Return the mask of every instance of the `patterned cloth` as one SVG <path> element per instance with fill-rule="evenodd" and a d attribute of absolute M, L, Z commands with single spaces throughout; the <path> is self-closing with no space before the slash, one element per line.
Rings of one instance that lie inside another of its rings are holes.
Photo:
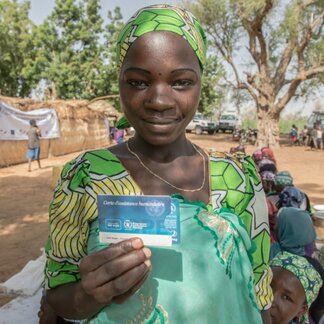
<path fill-rule="evenodd" d="M 264 158 L 266 158 L 272 160 L 276 165 L 276 161 L 273 151 L 269 148 L 265 147 L 261 149 L 263 159 Z"/>
<path fill-rule="evenodd" d="M 275 177 L 275 173 L 270 171 L 262 171 L 264 172 L 260 172 L 261 179 L 265 181 L 274 181 Z"/>
<path fill-rule="evenodd" d="M 255 162 L 257 162 L 257 161 L 262 159 L 263 157 L 261 149 L 257 149 L 253 152 L 252 156 Z"/>
<path fill-rule="evenodd" d="M 304 193 L 297 188 L 293 186 L 288 186 L 283 189 L 279 195 L 279 203 L 280 207 L 292 207 L 299 208 L 305 210 L 307 206 L 306 198 Z"/>
<path fill-rule="evenodd" d="M 122 164 L 119 159 L 106 149 L 101 149 L 84 153 L 64 167 L 50 207 L 49 215 L 50 219 L 50 238 L 46 247 L 47 261 L 45 272 L 46 288 L 50 289 L 60 285 L 78 281 L 80 279 L 78 266 L 81 259 L 87 255 L 88 241 L 91 223 L 97 219 L 97 194 L 127 195 L 139 195 L 143 193 Z M 261 309 L 266 309 L 270 307 L 272 299 L 270 284 L 272 276 L 268 266 L 270 243 L 266 204 L 261 182 L 255 170 L 254 164 L 249 157 L 238 159 L 226 154 L 213 152 L 210 156 L 210 174 L 211 200 L 208 206 L 208 211 L 215 211 L 221 208 L 226 208 L 239 217 L 252 240 L 253 251 L 252 256 L 253 260 L 254 280 L 258 304 Z"/>
<path fill-rule="evenodd" d="M 323 283 L 320 275 L 315 269 L 307 260 L 306 258 L 284 251 L 276 255 L 276 257 L 270 262 L 271 266 L 277 266 L 285 269 L 289 271 L 295 275 L 300 281 L 304 289 L 306 297 L 307 306 L 310 307 L 313 302 L 316 298 Z"/>
<path fill-rule="evenodd" d="M 206 60 L 207 40 L 205 33 L 201 25 L 191 13 L 186 10 L 179 7 L 165 4 L 154 5 L 143 8 L 136 12 L 129 20 L 121 31 L 118 38 L 116 51 L 117 55 L 117 62 L 121 66 L 129 48 L 133 42 L 135 42 L 137 38 L 149 32 L 158 31 L 167 31 L 175 33 L 183 37 L 189 44 L 195 53 L 198 59 L 202 69 L 203 69 Z"/>
<path fill-rule="evenodd" d="M 288 171 L 281 171 L 277 173 L 275 179 L 275 183 L 276 185 L 285 186 L 292 186 L 293 184 L 293 179 L 291 175 Z"/>

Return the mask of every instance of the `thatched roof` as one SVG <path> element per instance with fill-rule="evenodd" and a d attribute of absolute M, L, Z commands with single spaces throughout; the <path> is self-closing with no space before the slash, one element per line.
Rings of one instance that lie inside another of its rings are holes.
<path fill-rule="evenodd" d="M 28 111 L 43 108 L 51 108 L 55 109 L 60 119 L 61 118 L 89 118 L 89 114 L 97 117 L 102 116 L 110 117 L 113 116 L 118 118 L 121 114 L 110 104 L 104 100 L 94 100 L 90 101 L 86 100 L 54 100 L 40 101 L 27 98 L 20 98 L 0 96 L 0 100 L 15 108 L 19 109 L 23 111 Z"/>

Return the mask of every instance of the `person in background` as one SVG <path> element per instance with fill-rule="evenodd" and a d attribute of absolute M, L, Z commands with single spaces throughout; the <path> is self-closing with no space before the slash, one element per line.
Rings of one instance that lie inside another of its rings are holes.
<path fill-rule="evenodd" d="M 293 324 L 291 323 L 305 324 L 309 324 L 309 310 L 316 299 L 323 284 L 323 281 L 320 274 L 308 260 L 304 257 L 284 251 L 277 254 L 275 258 L 270 263 L 273 274 L 273 278 L 271 284 L 274 296 L 274 299 L 270 310 L 272 322 L 272 324 Z"/>
<path fill-rule="evenodd" d="M 323 133 L 321 128 L 321 124 L 317 124 L 315 130 L 315 146 L 316 150 L 322 150 L 323 146 Z"/>
<path fill-rule="evenodd" d="M 262 154 L 262 158 L 264 159 L 268 159 L 273 161 L 276 166 L 276 160 L 273 152 L 270 148 L 266 147 L 263 147 L 261 150 Z"/>
<path fill-rule="evenodd" d="M 274 172 L 265 170 L 267 171 L 261 171 L 260 174 L 261 179 L 263 188 L 266 195 L 267 196 L 271 195 L 275 190 L 275 182 L 274 182 L 276 175 Z"/>
<path fill-rule="evenodd" d="M 264 171 L 260 173 L 263 188 L 266 195 L 266 200 L 268 208 L 268 212 L 269 224 L 270 230 L 271 242 L 274 242 L 276 239 L 275 228 L 276 222 L 276 218 L 278 210 L 274 203 L 273 204 L 272 200 L 268 197 L 275 193 L 274 192 L 274 181 L 275 175 L 273 172 L 269 171 Z"/>
<path fill-rule="evenodd" d="M 263 159 L 258 162 L 258 168 L 260 173 L 267 171 L 271 172 L 275 174 L 277 173 L 277 168 L 275 162 L 273 162 L 273 160 L 265 158 L 261 158 Z"/>
<path fill-rule="evenodd" d="M 305 257 L 308 261 L 315 269 L 320 275 L 323 282 L 318 295 L 314 302 L 312 304 L 310 308 L 309 313 L 311 317 L 311 323 L 322 324 L 324 324 L 324 269 L 320 262 L 315 258 L 307 256 L 305 256 Z"/>
<path fill-rule="evenodd" d="M 113 136 L 116 143 L 119 144 L 125 141 L 124 140 L 125 131 L 122 129 L 115 128 L 113 132 Z"/>
<path fill-rule="evenodd" d="M 290 132 L 290 136 L 291 144 L 294 145 L 298 144 L 298 128 L 293 124 L 291 129 Z"/>
<path fill-rule="evenodd" d="M 41 168 L 40 159 L 40 142 L 41 132 L 35 120 L 33 119 L 28 123 L 30 123 L 30 127 L 27 132 L 28 140 L 28 147 L 26 157 L 27 155 L 28 163 L 28 172 L 31 172 L 31 161 L 36 160 L 38 164 L 38 167 Z"/>
<path fill-rule="evenodd" d="M 125 129 L 131 124 L 137 132 L 127 141 L 108 148 L 85 152 L 64 167 L 49 210 L 49 223 L 50 235 L 46 249 L 47 259 L 45 271 L 46 300 L 58 315 L 68 319 L 83 319 L 88 323 L 221 323 L 260 324 L 263 318 L 268 324 L 272 295 L 270 286 L 271 274 L 268 263 L 270 243 L 265 197 L 260 180 L 250 157 L 244 156 L 240 158 L 221 152 L 208 153 L 187 138 L 185 129 L 197 111 L 200 99 L 202 76 L 206 60 L 207 38 L 199 22 L 185 9 L 164 4 L 142 8 L 126 23 L 119 36 L 117 47 L 117 62 L 120 67 L 119 82 L 120 103 L 126 117 L 116 125 Z M 179 203 L 181 242 L 171 248 L 145 247 L 141 238 L 134 238 L 111 245 L 100 242 L 97 198 L 99 194 L 122 195 L 167 195 Z"/>
<path fill-rule="evenodd" d="M 286 186 L 279 194 L 279 199 L 278 206 L 279 208 L 284 207 L 292 207 L 299 208 L 303 210 L 307 210 L 311 213 L 309 201 L 307 200 L 306 196 L 301 190 L 294 186 Z"/>
<path fill-rule="evenodd" d="M 268 196 L 276 206 L 278 209 L 284 206 L 287 207 L 297 207 L 306 210 L 310 213 L 312 212 L 309 198 L 307 194 L 306 194 L 298 188 L 294 186 L 293 182 L 293 178 L 289 171 L 281 171 L 276 174 L 274 181 L 274 186 L 275 192 Z"/>
<path fill-rule="evenodd" d="M 302 138 L 301 138 L 303 146 L 307 146 L 308 144 L 309 139 L 308 128 L 305 124 L 304 127 L 302 131 Z"/>
<path fill-rule="evenodd" d="M 316 149 L 315 150 L 317 149 L 317 145 L 316 141 L 317 137 L 317 123 L 315 123 L 314 122 L 313 127 L 311 131 L 309 144 L 312 151 L 312 149 Z"/>
<path fill-rule="evenodd" d="M 258 164 L 260 160 L 262 160 L 263 157 L 261 149 L 259 149 L 259 148 L 255 150 L 252 155 L 252 158 L 256 166 L 256 168 L 259 172 Z"/>
<path fill-rule="evenodd" d="M 282 207 L 278 212 L 275 228 L 276 238 L 277 242 L 271 244 L 270 255 L 270 259 L 273 259 L 278 252 L 285 251 L 303 256 L 307 255 L 312 256 L 316 248 L 315 244 L 316 234 L 310 214 L 306 211 L 297 208 L 289 207 Z"/>

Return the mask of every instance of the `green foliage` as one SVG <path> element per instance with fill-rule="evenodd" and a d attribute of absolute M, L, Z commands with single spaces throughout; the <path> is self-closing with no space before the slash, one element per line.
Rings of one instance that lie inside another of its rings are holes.
<path fill-rule="evenodd" d="M 115 7 L 114 12 L 109 11 L 107 16 L 109 22 L 105 28 L 105 32 L 104 37 L 105 41 L 104 46 L 103 55 L 105 62 L 103 69 L 103 92 L 110 94 L 118 94 L 119 91 L 118 86 L 119 69 L 117 65 L 116 58 L 116 44 L 118 35 L 124 24 L 122 20 L 122 15 L 119 7 Z M 116 109 L 120 110 L 120 105 L 119 98 L 112 100 L 112 104 Z"/>
<path fill-rule="evenodd" d="M 29 94 L 33 85 L 32 81 L 24 76 L 23 71 L 27 59 L 33 56 L 33 48 L 31 42 L 31 35 L 32 23 L 29 19 L 28 14 L 30 7 L 30 3 L 27 1 L 22 2 L 6 0 L 2 0 L 0 3 L 0 92 L 2 95 L 13 96 L 25 96 Z"/>
<path fill-rule="evenodd" d="M 100 88 L 102 81 L 100 74 L 102 69 L 103 63 L 101 52 L 102 52 L 102 46 L 99 42 L 103 21 L 99 14 L 100 6 L 98 0 L 85 0 L 78 2 L 74 0 L 56 0 L 54 9 L 50 16 L 39 26 L 35 30 L 33 34 L 33 40 L 37 53 L 35 60 L 31 60 L 26 68 L 26 74 L 39 80 L 45 80 L 52 97 L 66 99 L 79 99 L 84 98 L 89 99 L 101 95 Z"/>
<path fill-rule="evenodd" d="M 224 91 L 219 85 L 220 80 L 224 72 L 221 65 L 220 65 L 215 56 L 209 56 L 206 61 L 206 65 L 203 72 L 202 79 L 202 84 L 201 97 L 199 106 L 198 110 L 204 114 L 204 115 L 209 117 L 214 115 L 216 111 L 220 109 L 221 104 L 224 98 Z"/>
<path fill-rule="evenodd" d="M 281 134 L 289 134 L 292 126 L 293 124 L 297 126 L 298 130 L 301 131 L 304 127 L 305 124 L 306 126 L 307 118 L 308 117 L 299 117 L 294 114 L 292 115 L 287 115 L 280 119 L 279 124 L 279 129 Z"/>

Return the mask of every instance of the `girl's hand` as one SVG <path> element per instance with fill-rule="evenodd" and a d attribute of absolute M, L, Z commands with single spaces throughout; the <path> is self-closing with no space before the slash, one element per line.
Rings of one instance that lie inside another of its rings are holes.
<path fill-rule="evenodd" d="M 103 305 L 107 305 L 113 302 L 117 303 L 121 303 L 128 299 L 131 295 L 137 291 L 146 279 L 151 269 L 151 264 L 150 260 L 151 252 L 148 248 L 144 247 L 142 240 L 138 238 L 133 238 L 110 246 L 102 250 L 87 256 L 81 261 L 80 266 L 81 285 L 86 294 L 88 295 L 98 303 Z"/>

